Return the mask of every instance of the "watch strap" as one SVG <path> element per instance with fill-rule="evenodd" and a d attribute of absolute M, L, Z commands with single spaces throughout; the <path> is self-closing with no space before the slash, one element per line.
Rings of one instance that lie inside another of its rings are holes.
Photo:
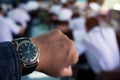
<path fill-rule="evenodd" d="M 22 75 L 26 75 L 33 72 L 36 68 L 38 64 L 38 62 L 34 63 L 36 64 L 32 64 L 34 65 L 28 68 L 25 68 L 25 66 L 22 70 Z"/>

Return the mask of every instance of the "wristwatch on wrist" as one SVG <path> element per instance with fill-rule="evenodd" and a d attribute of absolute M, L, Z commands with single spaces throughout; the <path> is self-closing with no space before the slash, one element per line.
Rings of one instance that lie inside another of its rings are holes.
<path fill-rule="evenodd" d="M 20 59 L 21 63 L 23 66 L 22 71 L 22 75 L 26 75 L 34 71 L 38 64 L 39 60 L 38 58 L 39 54 L 39 50 L 35 44 L 28 38 L 18 38 L 20 39 L 16 39 L 12 41 L 12 42 L 15 47 Z"/>

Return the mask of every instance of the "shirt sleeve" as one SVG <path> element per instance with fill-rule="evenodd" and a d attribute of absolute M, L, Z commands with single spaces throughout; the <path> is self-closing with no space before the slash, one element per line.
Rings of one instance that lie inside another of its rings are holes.
<path fill-rule="evenodd" d="M 3 42 L 5 43 L 0 43 L 0 80 L 20 80 L 20 75 L 21 77 L 20 70 L 20 63 L 19 58 L 15 49 L 11 42 Z"/>
<path fill-rule="evenodd" d="M 18 33 L 19 35 L 20 30 L 20 26 L 19 26 L 11 19 L 7 19 L 9 26 L 12 32 L 17 35 Z"/>
<path fill-rule="evenodd" d="M 74 28 L 74 22 L 75 21 L 71 20 L 69 22 L 69 28 L 73 30 Z"/>
<path fill-rule="evenodd" d="M 76 44 L 76 48 L 79 53 L 79 57 L 80 56 L 86 51 L 86 49 L 85 45 L 81 43 L 82 44 Z"/>

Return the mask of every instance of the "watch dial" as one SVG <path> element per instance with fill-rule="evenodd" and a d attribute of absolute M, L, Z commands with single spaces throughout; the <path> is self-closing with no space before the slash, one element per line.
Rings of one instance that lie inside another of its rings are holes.
<path fill-rule="evenodd" d="M 18 48 L 18 52 L 21 59 L 24 63 L 30 64 L 35 61 L 36 61 L 36 60 L 38 56 L 38 51 L 35 45 L 28 41 L 29 42 L 25 42 L 21 43 L 19 47 Z"/>

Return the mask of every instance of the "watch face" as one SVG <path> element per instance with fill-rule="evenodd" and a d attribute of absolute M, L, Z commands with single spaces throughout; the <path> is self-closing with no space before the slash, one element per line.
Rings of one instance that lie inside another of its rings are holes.
<path fill-rule="evenodd" d="M 27 64 L 28 65 L 29 65 L 36 61 L 38 57 L 38 50 L 36 46 L 30 41 L 24 41 L 20 43 L 17 49 L 18 52 L 21 60 L 22 60 L 22 62 Z"/>

